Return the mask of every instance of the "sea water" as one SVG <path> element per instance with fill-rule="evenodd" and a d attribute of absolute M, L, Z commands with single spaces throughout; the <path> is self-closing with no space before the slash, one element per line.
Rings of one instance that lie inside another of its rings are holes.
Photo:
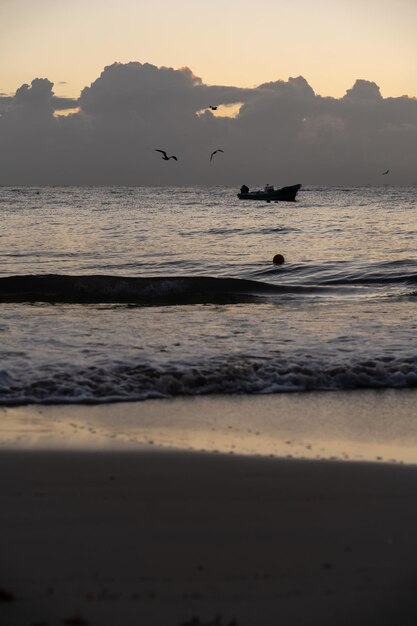
<path fill-rule="evenodd" d="M 295 391 L 332 391 L 363 388 L 408 388 L 417 386 L 417 188 L 302 188 L 295 203 L 238 201 L 235 189 L 219 187 L 171 188 L 129 187 L 0 187 L 0 404 L 7 405 L 38 403 L 100 403 L 210 394 L 262 394 Z M 283 254 L 286 263 L 275 265 L 272 261 L 275 254 Z"/>

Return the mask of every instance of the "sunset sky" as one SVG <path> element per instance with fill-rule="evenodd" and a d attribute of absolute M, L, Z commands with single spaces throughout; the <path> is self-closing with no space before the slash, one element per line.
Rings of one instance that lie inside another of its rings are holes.
<path fill-rule="evenodd" d="M 253 87 L 264 82 L 302 75 L 319 95 L 341 97 L 357 78 L 377 82 L 384 97 L 405 95 L 417 96 L 417 0 L 240 0 L 151 0 L 2 0 L 0 4 L 0 94 L 13 95 L 19 86 L 41 76 L 54 82 L 54 93 L 59 96 L 78 97 L 82 89 L 94 81 L 107 64 L 133 61 L 177 68 L 187 66 L 207 84 Z"/>
<path fill-rule="evenodd" d="M 415 185 L 417 178 L 417 0 L 207 0 L 142 0 L 0 0 L 0 184 L 237 184 L 244 178 L 276 178 L 277 170 L 285 181 L 312 184 L 380 185 L 382 172 L 390 171 L 383 179 L 388 184 Z M 179 157 L 177 166 L 162 167 L 156 148 L 162 148 Z M 220 147 L 225 153 L 207 168 L 207 155 Z"/>

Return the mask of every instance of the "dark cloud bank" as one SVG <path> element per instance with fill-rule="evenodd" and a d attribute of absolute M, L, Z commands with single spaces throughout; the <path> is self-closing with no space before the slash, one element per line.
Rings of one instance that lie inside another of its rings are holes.
<path fill-rule="evenodd" d="M 99 78 L 83 90 L 78 100 L 56 98 L 53 93 L 53 84 L 45 78 L 35 78 L 30 85 L 21 85 L 14 97 L 0 96 L 0 184 L 98 184 L 145 185 L 164 184 L 259 184 L 264 182 L 344 185 L 379 184 L 417 184 L 417 100 L 411 97 L 383 98 L 377 84 L 359 79 L 340 99 L 318 96 L 303 77 L 266 83 L 252 89 L 206 85 L 187 68 L 177 70 L 134 62 L 106 67 Z M 211 105 L 229 105 L 242 103 L 236 118 L 218 117 L 207 108 Z M 178 156 L 178 161 L 163 161 L 156 147 Z M 65 117 L 56 115 L 60 110 L 79 106 L 79 111 Z M 210 153 L 218 147 L 225 151 L 210 162 Z M 390 174 L 382 178 L 382 172 L 388 169 Z"/>

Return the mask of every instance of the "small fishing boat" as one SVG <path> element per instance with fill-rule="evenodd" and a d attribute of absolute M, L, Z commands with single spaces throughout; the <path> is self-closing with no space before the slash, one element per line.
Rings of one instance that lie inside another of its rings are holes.
<path fill-rule="evenodd" d="M 274 189 L 274 187 L 267 185 L 264 190 L 250 191 L 246 185 L 242 186 L 237 196 L 241 200 L 259 200 L 268 202 L 275 201 L 273 202 L 284 201 L 295 201 L 296 195 L 302 185 L 300 184 L 290 186 L 286 186 L 279 189 Z"/>

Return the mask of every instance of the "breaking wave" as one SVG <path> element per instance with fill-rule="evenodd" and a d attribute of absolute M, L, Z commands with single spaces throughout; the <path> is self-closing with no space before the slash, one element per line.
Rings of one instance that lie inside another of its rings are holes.
<path fill-rule="evenodd" d="M 158 367 L 150 364 L 115 365 L 107 367 L 95 366 L 83 369 L 58 367 L 41 369 L 29 380 L 16 379 L 5 371 L 0 372 L 0 405 L 43 404 L 91 404 L 132 401 L 183 396 L 194 396 L 214 394 L 264 394 L 290 392 L 350 390 L 358 389 L 409 388 L 417 387 L 417 356 L 398 358 L 382 356 L 360 360 L 327 362 L 316 357 L 288 360 L 284 358 L 266 359 L 232 357 L 185 365 L 175 364 Z"/>

